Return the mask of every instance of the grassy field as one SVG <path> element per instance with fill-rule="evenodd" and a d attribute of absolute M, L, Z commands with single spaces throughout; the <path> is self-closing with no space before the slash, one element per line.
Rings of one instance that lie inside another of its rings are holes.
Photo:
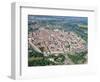
<path fill-rule="evenodd" d="M 82 52 L 78 53 L 68 54 L 68 56 L 74 63 L 75 64 L 83 64 L 87 62 L 87 57 L 86 59 L 87 53 L 87 51 Z"/>
<path fill-rule="evenodd" d="M 79 27 L 85 29 L 87 29 L 87 25 L 78 24 Z"/>

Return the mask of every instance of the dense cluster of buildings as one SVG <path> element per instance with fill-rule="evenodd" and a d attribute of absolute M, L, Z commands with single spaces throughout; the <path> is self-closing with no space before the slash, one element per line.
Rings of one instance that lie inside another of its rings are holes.
<path fill-rule="evenodd" d="M 63 53 L 67 52 L 65 53 L 70 52 L 78 52 L 86 50 L 86 42 L 80 37 L 75 33 L 73 32 L 65 32 L 62 30 L 56 29 L 52 30 L 43 28 L 39 28 L 39 30 L 32 32 L 30 32 L 28 36 L 29 44 L 31 46 L 36 50 L 41 51 L 39 52 L 52 53 Z"/>

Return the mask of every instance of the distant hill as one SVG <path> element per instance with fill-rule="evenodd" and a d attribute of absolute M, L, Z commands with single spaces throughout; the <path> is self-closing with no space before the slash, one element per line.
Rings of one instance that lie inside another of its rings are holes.
<path fill-rule="evenodd" d="M 32 20 L 40 21 L 44 21 L 55 22 L 53 21 L 60 22 L 65 22 L 66 21 L 68 23 L 82 23 L 87 24 L 88 20 L 88 18 L 86 17 L 82 17 L 68 16 L 51 16 L 37 15 L 29 15 L 28 17 L 28 21 L 31 22 L 32 22 Z"/>

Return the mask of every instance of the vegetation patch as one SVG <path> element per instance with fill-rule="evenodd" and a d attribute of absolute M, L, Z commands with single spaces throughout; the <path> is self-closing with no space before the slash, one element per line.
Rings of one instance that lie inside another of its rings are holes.
<path fill-rule="evenodd" d="M 86 63 L 87 59 L 86 60 L 87 51 L 78 53 L 68 54 L 68 57 L 76 64 L 82 64 Z"/>

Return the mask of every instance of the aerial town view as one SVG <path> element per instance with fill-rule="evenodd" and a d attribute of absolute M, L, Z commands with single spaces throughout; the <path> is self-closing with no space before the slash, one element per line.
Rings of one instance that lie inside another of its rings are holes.
<path fill-rule="evenodd" d="M 38 15 L 28 15 L 28 65 L 29 67 L 34 66 L 44 66 L 61 65 L 72 65 L 83 64 L 87 64 L 88 62 L 88 18 L 86 17 L 67 16 L 56 16 Z"/>

